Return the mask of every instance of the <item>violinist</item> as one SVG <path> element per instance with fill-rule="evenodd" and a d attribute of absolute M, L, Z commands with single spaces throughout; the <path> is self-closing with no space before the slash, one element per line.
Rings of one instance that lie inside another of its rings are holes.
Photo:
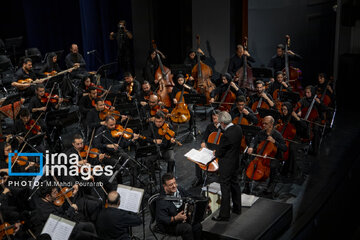
<path fill-rule="evenodd" d="M 113 155 L 117 153 L 122 149 L 126 148 L 132 144 L 139 138 L 139 134 L 133 134 L 133 138 L 130 140 L 128 140 L 120 136 L 113 136 L 112 131 L 116 129 L 117 125 L 116 124 L 116 120 L 113 116 L 109 115 L 108 115 L 105 120 L 105 125 L 98 128 L 96 132 L 95 133 L 94 142 L 94 146 L 100 150 L 102 152 L 112 156 Z M 119 137 L 121 138 L 119 143 Z"/>
<path fill-rule="evenodd" d="M 100 127 L 105 125 L 105 120 L 101 120 L 100 118 L 100 114 L 105 108 L 104 100 L 101 98 L 96 98 L 95 101 L 95 108 L 91 109 L 87 114 L 85 123 L 86 122 L 85 126 L 87 126 L 88 133 L 87 137 L 91 133 L 94 128 L 95 130 L 95 131 Z"/>
<path fill-rule="evenodd" d="M 233 121 L 234 124 L 243 124 L 240 122 L 245 122 L 247 123 L 243 125 L 256 125 L 258 122 L 258 120 L 256 116 L 252 110 L 247 106 L 246 105 L 246 98 L 243 96 L 238 96 L 236 99 L 235 104 L 236 102 L 236 108 L 233 108 L 231 112 L 230 113 L 232 117 Z M 235 119 L 236 121 L 235 123 L 234 121 Z M 244 121 L 243 119 L 244 117 Z"/>
<path fill-rule="evenodd" d="M 221 203 L 219 215 L 212 218 L 215 221 L 229 221 L 230 215 L 230 202 L 232 198 L 233 205 L 232 212 L 236 214 L 241 214 L 241 191 L 238 177 L 240 169 L 239 159 L 242 134 L 242 128 L 238 125 L 234 125 L 230 114 L 223 110 L 219 115 L 218 120 L 224 132 L 221 137 L 218 149 L 214 151 L 214 156 L 218 158 L 219 168 L 219 179 L 222 196 L 221 199 Z"/>
<path fill-rule="evenodd" d="M 278 44 L 276 50 L 276 54 L 273 56 L 268 64 L 268 67 L 272 68 L 275 75 L 278 71 L 282 71 L 285 67 L 285 46 L 282 44 Z M 288 53 L 289 61 L 298 61 L 302 59 L 303 58 L 299 55 L 290 50 L 288 50 Z"/>
<path fill-rule="evenodd" d="M 165 122 L 165 114 L 161 111 L 159 111 L 155 114 L 154 119 L 155 117 L 154 122 L 149 122 L 153 126 L 149 126 L 155 131 L 150 131 L 150 136 L 145 139 L 149 142 L 151 142 L 157 144 L 160 148 L 160 149 L 162 156 L 167 163 L 167 172 L 171 174 L 174 170 L 175 164 L 175 155 L 173 147 L 175 142 L 176 142 L 175 136 L 170 137 L 169 141 L 165 136 L 160 134 L 163 128 L 170 129 L 172 132 L 173 130 L 172 126 L 168 123 Z"/>
<path fill-rule="evenodd" d="M 296 105 L 294 110 L 299 117 L 304 120 L 308 121 L 308 129 L 307 138 L 312 140 L 311 149 L 310 147 L 309 153 L 315 155 L 317 154 L 319 147 L 321 135 L 321 126 L 318 124 L 322 124 L 321 119 L 322 113 L 326 108 L 326 107 L 315 94 L 315 88 L 310 85 L 305 88 L 305 93 L 304 97 L 300 99 Z M 306 115 L 309 117 L 306 119 Z"/>
<path fill-rule="evenodd" d="M 24 98 L 28 98 L 33 96 L 34 88 L 30 86 L 32 85 L 30 84 L 42 83 L 43 81 L 44 80 L 40 80 L 32 69 L 32 62 L 31 58 L 25 58 L 22 67 L 18 69 L 15 73 L 15 77 L 17 81 L 12 82 L 12 86 L 18 88 L 19 92 Z M 19 80 L 27 80 L 25 79 L 30 79 L 31 83 L 22 83 L 16 82 Z"/>
<path fill-rule="evenodd" d="M 150 118 L 147 119 L 147 122 L 154 122 L 155 118 L 155 114 L 159 111 L 161 111 L 166 114 L 164 115 L 166 116 L 169 112 L 169 111 L 163 104 L 159 99 L 160 98 L 156 95 L 151 95 L 149 98 L 148 105 L 145 109 L 145 111 L 148 111 Z"/>
<path fill-rule="evenodd" d="M 82 123 L 85 124 L 86 117 L 87 113 L 93 109 L 94 109 L 93 100 L 94 102 L 97 97 L 97 89 L 93 87 L 89 87 L 88 90 L 89 94 L 81 97 L 78 103 L 79 109 L 79 111 L 81 115 Z"/>
<path fill-rule="evenodd" d="M 257 152 L 254 150 L 261 142 L 266 141 L 273 143 L 277 149 L 275 157 L 276 159 L 280 158 L 282 152 L 286 152 L 287 148 L 285 141 L 280 132 L 276 130 L 274 124 L 275 122 L 273 116 L 265 116 L 262 122 L 262 130 L 258 132 L 251 142 L 246 152 L 250 155 Z M 269 181 L 265 193 L 272 193 L 275 188 L 274 180 L 277 175 L 278 168 L 280 167 L 280 162 L 277 160 L 271 160 L 270 167 L 270 172 Z"/>
<path fill-rule="evenodd" d="M 229 65 L 227 71 L 229 73 L 235 76 L 237 72 L 244 64 L 244 56 L 246 56 L 248 62 L 255 62 L 255 58 L 251 57 L 248 51 L 244 49 L 243 45 L 239 44 L 236 47 L 236 53 L 230 58 Z M 247 64 L 251 66 L 249 63 Z"/>
<path fill-rule="evenodd" d="M 40 71 L 42 73 L 57 73 L 61 71 L 61 70 L 57 62 L 58 59 L 56 53 L 54 52 L 50 52 L 47 57 L 46 62 L 42 67 Z"/>
<path fill-rule="evenodd" d="M 147 105 L 151 95 L 153 95 L 153 90 L 152 92 L 151 86 L 149 82 L 145 80 L 142 84 L 140 93 L 138 97 L 138 102 L 140 102 L 140 105 L 143 107 Z"/>
<path fill-rule="evenodd" d="M 244 94 L 240 88 L 232 81 L 232 77 L 231 74 L 227 73 L 226 73 L 221 76 L 222 82 L 222 84 L 214 89 L 210 94 L 211 100 L 210 98 L 209 102 L 214 104 L 216 95 L 220 100 L 224 93 L 225 95 L 230 83 L 230 91 L 235 95 L 235 99 L 236 97 Z"/>
<path fill-rule="evenodd" d="M 46 118 L 45 117 L 45 113 L 51 109 L 51 108 L 58 109 L 60 105 L 63 101 L 63 98 L 58 98 L 58 100 L 56 104 L 51 103 L 49 98 L 45 97 L 45 86 L 42 84 L 37 84 L 36 87 L 35 92 L 35 96 L 31 98 L 29 105 L 29 109 L 32 114 L 33 119 L 37 119 L 41 113 L 44 113 L 41 118 L 42 119 Z"/>
<path fill-rule="evenodd" d="M 257 108 L 263 106 L 264 103 L 268 109 L 272 108 L 274 109 L 275 108 L 275 104 L 270 94 L 265 91 L 265 84 L 263 81 L 259 80 L 255 82 L 256 94 L 251 95 L 250 98 L 248 105 L 254 112 L 257 112 Z"/>
<path fill-rule="evenodd" d="M 20 144 L 24 142 L 24 140 L 26 140 L 31 138 L 37 135 L 40 135 L 46 132 L 46 126 L 43 121 L 39 119 L 35 124 L 35 120 L 32 118 L 30 113 L 28 109 L 22 108 L 19 113 L 19 117 L 20 119 L 15 120 L 14 130 L 14 134 L 16 134 L 16 138 Z M 37 149 L 42 152 L 45 152 L 43 138 L 39 138 L 32 141 L 28 144 L 35 145 L 36 145 L 36 149 Z M 24 139 L 24 137 L 27 132 L 28 134 L 26 138 L 27 139 Z M 30 146 L 26 146 L 26 148 L 24 149 L 29 149 Z M 32 124 L 33 125 L 35 126 L 31 128 Z"/>
<path fill-rule="evenodd" d="M 134 78 L 130 72 L 125 72 L 124 75 L 124 83 L 120 89 L 120 93 L 125 94 L 128 102 L 132 102 L 134 98 L 137 98 L 140 92 L 140 83 Z"/>

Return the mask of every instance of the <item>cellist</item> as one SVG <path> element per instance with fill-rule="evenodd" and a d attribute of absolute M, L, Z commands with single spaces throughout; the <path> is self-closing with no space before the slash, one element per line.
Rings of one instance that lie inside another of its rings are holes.
<path fill-rule="evenodd" d="M 279 97 L 281 89 L 282 90 L 291 91 L 291 87 L 290 85 L 286 83 L 284 73 L 281 71 L 279 71 L 275 73 L 275 81 L 270 83 L 267 89 L 267 92 L 272 96 L 275 101 L 278 100 L 280 100 Z"/>
<path fill-rule="evenodd" d="M 235 105 L 236 103 L 236 108 L 233 108 L 231 112 L 230 113 L 232 117 L 233 121 L 234 124 L 242 124 L 241 122 L 247 121 L 246 122 L 248 123 L 244 125 L 256 125 L 258 122 L 258 120 L 256 116 L 252 110 L 247 106 L 246 105 L 246 98 L 243 96 L 239 96 L 236 98 Z M 235 119 L 236 121 L 235 123 L 234 121 Z M 241 120 L 244 119 L 244 121 Z"/>
<path fill-rule="evenodd" d="M 257 152 L 255 152 L 258 145 L 265 141 L 272 142 L 277 149 L 275 157 L 277 159 L 281 156 L 281 152 L 286 152 L 287 148 L 285 141 L 280 132 L 276 130 L 274 125 L 275 121 L 272 116 L 265 116 L 262 122 L 262 130 L 258 132 L 251 142 L 248 149 L 247 148 L 247 153 L 250 155 Z M 280 165 L 279 160 L 271 160 L 270 167 L 270 172 L 269 181 L 265 193 L 272 193 L 275 187 L 274 180 L 277 175 L 277 172 Z"/>
<path fill-rule="evenodd" d="M 231 74 L 227 73 L 226 73 L 221 76 L 222 82 L 222 84 L 214 89 L 210 94 L 211 99 L 209 101 L 210 103 L 214 103 L 215 102 L 215 98 L 217 95 L 218 99 L 221 99 L 223 95 L 224 93 L 225 95 L 230 83 L 230 90 L 236 98 L 237 96 L 244 95 L 244 94 L 240 88 L 232 81 L 232 77 Z M 231 94 L 230 92 L 227 94 Z"/>
<path fill-rule="evenodd" d="M 257 108 L 262 107 L 264 103 L 266 107 L 268 109 L 272 108 L 274 109 L 275 108 L 275 104 L 273 100 L 271 95 L 265 91 L 265 84 L 263 81 L 259 80 L 255 82 L 256 94 L 251 95 L 250 98 L 248 105 L 254 112 L 257 112 Z"/>

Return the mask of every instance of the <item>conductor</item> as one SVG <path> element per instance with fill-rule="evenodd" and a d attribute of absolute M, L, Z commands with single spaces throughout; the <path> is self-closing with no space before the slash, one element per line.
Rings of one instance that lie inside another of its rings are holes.
<path fill-rule="evenodd" d="M 219 179 L 222 196 L 221 201 L 220 211 L 218 216 L 211 217 L 213 221 L 228 221 L 230 217 L 230 196 L 231 194 L 233 205 L 232 212 L 236 214 L 241 214 L 241 192 L 238 178 L 239 168 L 239 159 L 242 135 L 242 130 L 240 126 L 233 124 L 231 116 L 228 112 L 222 111 L 219 115 L 218 120 L 222 129 L 225 130 L 220 140 L 219 146 L 217 151 L 214 151 L 214 155 L 219 159 Z"/>

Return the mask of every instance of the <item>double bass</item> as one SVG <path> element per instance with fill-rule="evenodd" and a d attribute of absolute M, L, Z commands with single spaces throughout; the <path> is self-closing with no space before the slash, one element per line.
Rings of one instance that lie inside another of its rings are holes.
<path fill-rule="evenodd" d="M 281 71 L 285 74 L 286 78 L 286 83 L 289 84 L 294 92 L 298 92 L 301 98 L 303 95 L 303 89 L 300 80 L 300 78 L 302 74 L 301 70 L 299 68 L 295 68 L 289 65 L 289 57 L 288 53 L 290 45 L 290 36 L 288 35 L 286 35 L 285 54 L 285 68 Z"/>
<path fill-rule="evenodd" d="M 194 87 L 198 93 L 206 96 L 207 102 L 208 104 L 210 99 L 210 94 L 215 88 L 216 87 L 214 83 L 213 84 L 210 78 L 212 75 L 212 69 L 207 65 L 203 63 L 200 59 L 200 53 L 196 52 L 197 56 L 197 63 L 193 68 L 191 74 L 192 76 L 195 80 Z M 197 44 L 197 49 L 199 49 L 200 45 L 200 36 L 198 35 L 196 36 Z"/>
<path fill-rule="evenodd" d="M 242 67 L 238 70 L 237 69 L 236 75 L 238 78 L 238 87 L 240 88 L 244 88 L 250 91 L 254 91 L 255 90 L 253 81 L 253 77 L 252 70 L 247 61 L 247 57 L 244 53 L 244 62 Z M 243 48 L 244 48 L 244 52 L 247 51 L 247 47 L 248 39 L 247 37 L 244 37 Z"/>
<path fill-rule="evenodd" d="M 159 80 L 159 86 L 157 92 L 157 93 L 161 100 L 165 105 L 167 107 L 171 107 L 171 99 L 169 95 L 172 91 L 172 90 L 175 85 L 173 81 L 173 75 L 171 74 L 171 70 L 163 65 L 159 53 L 157 52 L 156 54 L 159 65 L 159 66 L 155 73 L 155 79 Z M 152 44 L 154 49 L 157 50 L 157 48 L 154 40 L 152 40 Z"/>

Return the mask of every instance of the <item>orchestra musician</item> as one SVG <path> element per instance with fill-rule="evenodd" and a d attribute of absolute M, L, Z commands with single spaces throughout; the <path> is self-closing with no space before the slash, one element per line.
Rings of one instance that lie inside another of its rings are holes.
<path fill-rule="evenodd" d="M 278 71 L 282 71 L 285 67 L 285 46 L 282 44 L 278 44 L 276 49 L 276 53 L 271 59 L 268 64 L 268 67 L 273 69 L 273 72 L 274 74 L 278 72 Z M 289 61 L 298 61 L 302 59 L 303 58 L 299 55 L 290 50 L 288 50 L 288 53 Z"/>
<path fill-rule="evenodd" d="M 153 92 L 151 88 L 151 86 L 149 82 L 145 80 L 142 84 L 140 93 L 138 97 L 138 101 L 142 107 L 143 107 L 147 105 L 151 95 L 153 94 Z"/>
<path fill-rule="evenodd" d="M 276 159 L 280 158 L 282 152 L 286 152 L 287 148 L 285 141 L 280 132 L 276 130 L 274 125 L 275 121 L 272 116 L 265 116 L 262 121 L 262 130 L 257 133 L 250 143 L 249 147 L 246 152 L 250 155 L 255 153 L 257 147 L 261 142 L 266 141 L 273 143 L 277 149 L 275 157 Z M 272 194 L 275 188 L 274 180 L 277 175 L 280 164 L 279 160 L 271 159 L 270 166 L 270 174 L 268 183 L 264 194 Z M 247 184 L 245 188 L 246 188 L 245 192 L 249 189 Z"/>
<path fill-rule="evenodd" d="M 183 204 L 182 198 L 191 196 L 181 187 L 177 185 L 175 177 L 170 173 L 165 173 L 162 177 L 162 185 L 163 187 L 160 192 L 160 197 L 156 203 L 156 221 L 157 225 L 161 231 L 167 233 L 171 235 L 181 236 L 183 240 L 201 239 L 202 228 L 201 223 L 196 224 L 192 225 L 186 222 L 187 216 L 185 212 L 181 208 Z M 181 198 L 179 200 L 171 201 L 167 201 L 165 198 L 167 197 Z"/>
<path fill-rule="evenodd" d="M 81 97 L 78 103 L 79 109 L 80 115 L 81 113 L 81 118 L 83 125 L 84 127 L 87 113 L 93 109 L 94 107 L 93 103 L 97 97 L 97 89 L 93 87 L 89 87 L 88 90 L 89 94 Z"/>
<path fill-rule="evenodd" d="M 237 72 L 244 64 L 244 56 L 248 57 L 247 58 L 247 61 L 250 62 L 254 63 L 255 61 L 256 60 L 252 57 L 251 56 L 247 50 L 244 50 L 244 46 L 240 44 L 239 43 L 236 47 L 236 52 L 230 59 L 228 67 L 227 72 L 234 76 L 235 76 Z M 247 64 L 251 66 L 249 63 Z"/>
<path fill-rule="evenodd" d="M 230 85 L 230 90 L 235 96 L 236 97 L 244 94 L 240 88 L 232 81 L 232 76 L 228 73 L 226 73 L 221 76 L 222 80 L 222 84 L 214 89 L 210 94 L 211 99 L 209 101 L 210 103 L 214 103 L 215 101 L 215 97 L 218 96 L 218 99 L 222 100 L 221 99 L 222 95 L 226 93 L 227 88 L 228 90 L 229 83 Z"/>
<path fill-rule="evenodd" d="M 281 91 L 280 90 L 281 88 L 288 91 L 291 91 L 291 86 L 287 84 L 284 78 L 285 78 L 284 73 L 281 71 L 279 71 L 275 73 L 275 81 L 270 83 L 267 89 L 267 92 L 272 96 L 274 100 L 279 100 L 277 99 L 275 99 L 274 92 L 277 90 Z M 279 95 L 277 97 L 279 98 Z M 279 94 L 281 93 L 277 93 Z"/>
<path fill-rule="evenodd" d="M 148 56 L 146 60 L 146 63 L 143 70 L 143 75 L 144 79 L 148 81 L 151 85 L 153 89 L 157 89 L 158 87 L 159 80 L 157 79 L 155 79 L 155 74 L 159 66 L 159 63 L 157 57 L 156 57 L 158 52 L 159 54 L 159 56 L 163 59 L 167 58 L 157 49 L 150 49 L 148 53 Z"/>
<path fill-rule="evenodd" d="M 169 141 L 164 135 L 159 134 L 164 126 L 164 128 L 168 127 L 172 132 L 173 130 L 171 124 L 165 122 L 166 116 L 165 118 L 165 114 L 161 111 L 159 111 L 155 114 L 154 118 L 154 122 L 150 122 L 151 126 L 150 127 L 148 127 L 153 129 L 153 131 L 150 131 L 149 135 L 146 139 L 145 141 L 149 141 L 148 142 L 157 144 L 159 147 L 163 158 L 167 163 L 167 172 L 169 173 L 173 173 L 175 165 L 175 155 L 174 151 L 173 146 L 176 141 L 175 136 L 171 137 L 170 137 Z"/>
<path fill-rule="evenodd" d="M 208 144 L 207 143 L 209 135 L 213 132 L 217 132 L 219 127 L 220 127 L 218 120 L 218 116 L 220 112 L 220 110 L 213 110 L 211 120 L 212 122 L 208 124 L 202 136 L 201 143 L 201 148 L 205 148 L 214 149 Z M 192 182 L 192 187 L 194 187 L 198 186 L 202 184 L 204 180 L 203 177 L 202 170 L 197 163 L 196 165 L 195 163 L 195 178 Z"/>
<path fill-rule="evenodd" d="M 76 66 L 78 68 L 72 71 L 71 74 L 72 78 L 76 78 L 81 79 L 88 74 L 85 68 L 86 67 L 86 63 L 83 57 L 79 52 L 78 45 L 74 43 L 70 45 L 70 52 L 65 58 L 65 62 L 66 66 L 68 69 Z"/>
<path fill-rule="evenodd" d="M 43 83 L 44 80 L 38 79 L 37 75 L 35 73 L 32 69 L 32 59 L 30 58 L 25 58 L 23 62 L 23 63 L 22 67 L 18 69 L 15 73 L 15 80 L 17 81 L 12 82 L 12 86 L 17 88 L 22 97 L 26 99 L 30 99 L 34 94 L 34 88 L 30 86 L 39 83 Z M 20 80 L 26 80 L 30 78 L 29 82 L 21 83 L 17 82 Z"/>
<path fill-rule="evenodd" d="M 140 87 L 141 89 L 140 83 L 134 78 L 130 72 L 125 72 L 124 75 L 124 83 L 120 89 L 120 93 L 125 94 L 126 94 L 128 103 L 129 102 L 132 102 L 134 98 L 137 98 L 140 92 Z"/>
<path fill-rule="evenodd" d="M 231 112 L 230 113 L 234 124 L 241 124 L 241 122 L 243 118 L 246 119 L 247 124 L 244 125 L 256 125 L 258 122 L 258 120 L 256 116 L 252 110 L 247 106 L 246 105 L 246 98 L 243 96 L 238 96 L 236 99 L 235 104 L 236 102 L 236 108 L 233 108 Z M 237 123 L 234 123 L 235 118 L 237 121 Z"/>
<path fill-rule="evenodd" d="M 265 84 L 263 81 L 259 80 L 257 80 L 255 84 L 256 92 L 256 94 L 251 95 L 250 98 L 248 105 L 254 112 L 257 112 L 257 104 L 253 104 L 255 103 L 259 103 L 261 99 L 262 103 L 260 105 L 263 103 L 269 108 L 275 108 L 275 104 L 273 100 L 271 95 L 265 91 Z"/>
<path fill-rule="evenodd" d="M 230 201 L 232 198 L 233 207 L 232 212 L 236 214 L 241 214 L 241 191 L 238 177 L 240 164 L 239 160 L 242 135 L 242 128 L 238 125 L 233 125 L 230 113 L 223 111 L 219 113 L 218 121 L 224 132 L 221 137 L 218 149 L 214 151 L 214 156 L 219 159 L 219 179 L 222 196 L 221 199 L 220 211 L 218 216 L 213 216 L 211 220 L 218 221 L 228 221 L 230 217 Z"/>
<path fill-rule="evenodd" d="M 121 198 L 120 194 L 116 191 L 111 191 L 108 195 L 106 200 L 107 204 L 107 208 L 103 208 L 99 214 L 96 221 L 96 227 L 97 233 L 101 239 L 130 239 L 129 231 L 129 227 L 139 226 L 142 222 L 140 217 L 127 211 L 119 209 Z"/>
<path fill-rule="evenodd" d="M 56 53 L 54 52 L 50 52 L 47 57 L 46 62 L 42 67 L 40 71 L 42 73 L 48 73 L 53 74 L 55 70 L 55 73 L 57 73 L 61 71 L 61 70 L 57 62 L 58 59 Z"/>

